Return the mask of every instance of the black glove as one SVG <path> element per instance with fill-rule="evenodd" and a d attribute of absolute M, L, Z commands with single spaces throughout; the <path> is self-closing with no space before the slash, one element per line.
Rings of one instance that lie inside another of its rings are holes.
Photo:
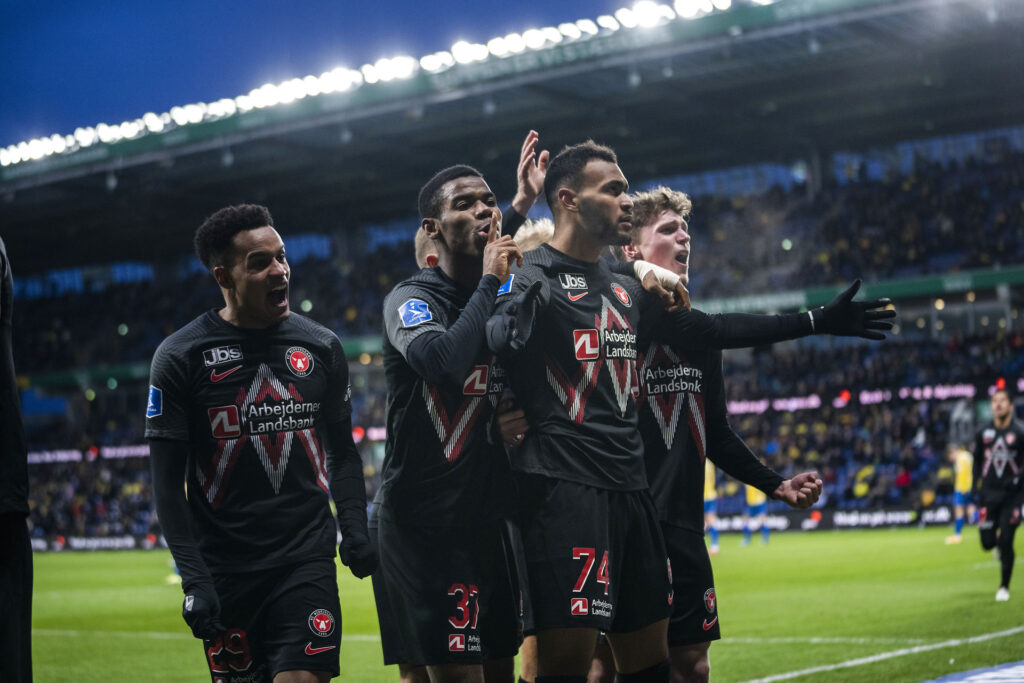
<path fill-rule="evenodd" d="M 544 281 L 535 281 L 525 290 L 519 294 L 508 304 L 504 306 L 500 314 L 491 317 L 486 323 L 486 336 L 489 349 L 496 354 L 505 355 L 517 353 L 523 349 L 532 331 L 534 319 L 538 309 L 547 303 L 547 297 L 543 291 Z"/>
<path fill-rule="evenodd" d="M 223 635 L 226 629 L 220 620 L 220 603 L 212 583 L 201 582 L 197 583 L 186 589 L 183 602 L 182 615 L 195 637 L 206 640 L 215 640 Z"/>
<path fill-rule="evenodd" d="M 366 535 L 360 532 L 345 533 L 339 546 L 339 553 L 342 563 L 347 566 L 355 577 L 361 579 L 373 573 L 378 564 L 378 556 L 377 552 Z"/>
<path fill-rule="evenodd" d="M 873 340 L 883 340 L 887 337 L 877 330 L 888 331 L 892 329 L 896 311 L 882 308 L 892 303 L 890 299 L 884 298 L 871 301 L 851 301 L 861 286 L 861 280 L 859 279 L 827 305 L 811 311 L 813 329 L 816 334 L 830 334 L 840 336 L 856 336 Z"/>

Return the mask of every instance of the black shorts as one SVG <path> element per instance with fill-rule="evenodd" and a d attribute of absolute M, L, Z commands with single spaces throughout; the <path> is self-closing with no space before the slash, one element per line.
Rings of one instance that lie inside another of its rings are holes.
<path fill-rule="evenodd" d="M 670 585 L 667 555 L 653 502 L 648 491 L 623 492 L 606 490 L 572 482 L 535 475 L 522 475 L 520 479 L 520 527 L 524 551 L 530 607 L 523 616 L 527 633 L 552 628 L 586 627 L 614 633 L 633 632 L 670 616 Z"/>
<path fill-rule="evenodd" d="M 334 559 L 318 558 L 299 564 L 254 573 L 214 575 L 214 582 L 221 605 L 222 622 L 228 630 L 223 638 L 217 641 L 204 641 L 207 661 L 214 683 L 270 682 L 278 672 L 292 670 L 323 671 L 335 676 L 339 674 L 339 650 L 341 638 L 341 615 Z"/>
<path fill-rule="evenodd" d="M 717 601 L 710 559 L 703 535 L 695 532 L 665 524 L 661 524 L 671 564 L 673 597 L 672 608 L 668 632 L 669 647 L 714 641 L 721 638 L 717 610 Z"/>
<path fill-rule="evenodd" d="M 472 664 L 515 656 L 521 639 L 517 599 L 503 536 L 504 521 L 496 520 L 478 527 L 430 527 L 402 524 L 381 518 L 377 521 L 380 564 L 372 578 L 380 625 L 384 663 L 413 665 Z"/>
<path fill-rule="evenodd" d="M 983 545 L 994 546 L 996 542 L 996 532 L 1005 535 L 1013 534 L 1017 527 L 1021 524 L 1024 505 L 1024 494 L 1015 492 L 987 491 L 983 489 L 979 494 L 978 513 L 978 526 L 981 536 Z"/>

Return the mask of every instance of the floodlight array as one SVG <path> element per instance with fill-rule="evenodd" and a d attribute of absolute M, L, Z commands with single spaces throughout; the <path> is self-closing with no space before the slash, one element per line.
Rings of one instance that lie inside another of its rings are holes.
<path fill-rule="evenodd" d="M 485 43 L 458 41 L 448 50 L 432 53 L 417 59 L 404 55 L 383 58 L 357 69 L 339 67 L 318 76 L 310 75 L 277 83 L 267 83 L 245 94 L 208 103 L 201 102 L 172 107 L 169 112 L 158 114 L 150 112 L 139 118 L 116 125 L 101 123 L 94 126 L 77 128 L 73 134 L 37 138 L 0 148 L 0 166 L 4 167 L 88 148 L 98 144 L 109 144 L 209 121 L 214 121 L 259 109 L 290 104 L 308 97 L 344 92 L 369 85 L 410 79 L 419 73 L 436 74 L 461 65 L 511 57 L 529 50 L 543 50 L 565 42 L 581 41 L 622 30 L 644 29 L 677 20 L 687 20 L 731 9 L 734 0 L 675 0 L 672 6 L 648 0 L 641 0 L 629 8 L 621 8 L 613 14 L 524 31 L 493 38 Z M 752 0 L 757 4 L 771 4 L 777 0 Z"/>

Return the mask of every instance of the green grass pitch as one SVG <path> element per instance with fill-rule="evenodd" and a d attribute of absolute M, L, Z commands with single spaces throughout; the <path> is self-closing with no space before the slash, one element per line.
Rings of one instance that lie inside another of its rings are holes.
<path fill-rule="evenodd" d="M 796 677 L 796 681 L 917 682 L 958 671 L 1024 659 L 1024 632 L 932 648 L 928 646 L 1019 628 L 1024 622 L 1024 578 L 1016 577 L 1009 603 L 994 603 L 999 565 L 978 547 L 976 529 L 968 528 L 961 546 L 945 546 L 943 540 L 949 529 L 914 529 L 774 534 L 769 545 L 740 547 L 737 535 L 723 535 L 722 553 L 713 559 L 724 640 L 711 647 L 712 681 L 746 681 L 915 648 L 923 651 Z M 180 618 L 181 588 L 164 582 L 169 572 L 169 553 L 154 551 L 36 554 L 33 652 L 36 681 L 209 681 L 201 649 Z M 382 667 L 370 581 L 356 581 L 343 566 L 339 571 L 343 616 L 342 681 L 394 683 L 398 669 Z"/>

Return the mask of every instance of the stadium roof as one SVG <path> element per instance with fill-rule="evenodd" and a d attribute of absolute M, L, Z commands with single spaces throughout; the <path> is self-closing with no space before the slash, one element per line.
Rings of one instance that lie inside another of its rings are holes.
<path fill-rule="evenodd" d="M 1018 74 L 1024 59 L 1024 4 L 1015 0 L 781 0 L 768 6 L 739 5 L 692 19 L 656 19 L 653 26 L 585 31 L 501 58 L 466 47 L 465 62 L 446 67 L 421 61 L 410 76 L 381 80 L 379 71 L 348 90 L 304 97 L 290 90 L 291 103 L 240 110 L 221 103 L 216 111 L 182 108 L 161 130 L 14 163 L 9 153 L 0 172 L 0 218 L 8 248 L 22 271 L 124 258 L 150 258 L 161 251 L 181 253 L 201 218 L 222 205 L 242 201 L 265 202 L 289 231 L 334 229 L 414 215 L 416 189 L 438 167 L 460 161 L 484 169 L 500 196 L 510 197 L 520 141 L 529 128 L 539 129 L 543 146 L 553 149 L 588 136 L 616 147 L 627 176 L 637 179 L 768 161 L 787 162 L 812 155 L 1024 122 L 1024 81 Z M 275 89 L 261 104 L 282 99 Z M 69 248 L 51 249 L 63 240 Z"/>

